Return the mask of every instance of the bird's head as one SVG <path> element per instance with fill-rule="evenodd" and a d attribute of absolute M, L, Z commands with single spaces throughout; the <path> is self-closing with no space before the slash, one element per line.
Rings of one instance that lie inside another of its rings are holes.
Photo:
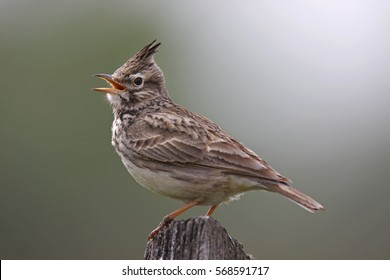
<path fill-rule="evenodd" d="M 108 88 L 94 88 L 93 90 L 107 93 L 107 98 L 113 107 L 133 106 L 148 100 L 169 96 L 165 87 L 165 82 L 163 74 L 161 70 L 155 62 L 153 56 L 160 44 L 153 41 L 139 51 L 111 75 L 107 74 L 95 74 L 94 76 L 98 77 L 109 83 L 112 86 Z"/>

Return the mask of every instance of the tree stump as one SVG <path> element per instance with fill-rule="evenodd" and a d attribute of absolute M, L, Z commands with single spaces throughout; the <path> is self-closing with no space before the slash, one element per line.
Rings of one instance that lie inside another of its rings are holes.
<path fill-rule="evenodd" d="M 202 216 L 180 221 L 173 221 L 165 228 L 152 240 L 148 242 L 144 257 L 146 260 L 225 260 L 229 259 L 242 260 L 252 259 L 243 250 L 243 245 L 235 239 L 229 236 L 227 232 L 215 218 Z"/>

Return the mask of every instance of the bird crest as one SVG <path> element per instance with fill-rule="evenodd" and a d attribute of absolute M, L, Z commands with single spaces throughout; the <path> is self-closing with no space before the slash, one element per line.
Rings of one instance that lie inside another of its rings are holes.
<path fill-rule="evenodd" d="M 157 48 L 162 44 L 160 43 L 156 43 L 156 40 L 155 40 L 148 44 L 140 50 L 134 55 L 125 63 L 119 68 L 115 71 L 114 76 L 115 74 L 118 78 L 123 75 L 139 72 L 146 68 L 151 66 L 155 64 L 153 59 L 153 55 L 157 52 Z"/>

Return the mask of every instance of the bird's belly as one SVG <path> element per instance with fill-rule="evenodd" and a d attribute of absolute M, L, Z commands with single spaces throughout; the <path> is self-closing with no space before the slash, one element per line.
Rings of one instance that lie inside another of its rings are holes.
<path fill-rule="evenodd" d="M 143 167 L 137 165 L 125 158 L 121 159 L 129 172 L 135 179 L 139 183 L 146 188 L 162 195 L 175 199 L 186 201 L 190 201 L 196 199 L 200 199 L 202 205 L 215 205 L 232 200 L 237 199 L 241 193 L 253 189 L 247 186 L 241 186 L 233 179 L 229 176 L 222 174 L 218 171 L 200 169 L 185 167 L 173 167 L 169 164 L 160 163 L 156 165 L 156 163 L 147 163 L 143 162 Z"/>

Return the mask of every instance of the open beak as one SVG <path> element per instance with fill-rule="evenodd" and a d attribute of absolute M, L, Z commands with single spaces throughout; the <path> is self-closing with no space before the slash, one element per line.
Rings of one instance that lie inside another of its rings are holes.
<path fill-rule="evenodd" d="M 125 86 L 124 86 L 116 81 L 115 81 L 111 75 L 107 74 L 96 74 L 92 76 L 94 76 L 100 78 L 104 80 L 111 85 L 111 88 L 93 88 L 93 90 L 110 94 L 114 94 L 115 95 L 126 90 Z"/>

